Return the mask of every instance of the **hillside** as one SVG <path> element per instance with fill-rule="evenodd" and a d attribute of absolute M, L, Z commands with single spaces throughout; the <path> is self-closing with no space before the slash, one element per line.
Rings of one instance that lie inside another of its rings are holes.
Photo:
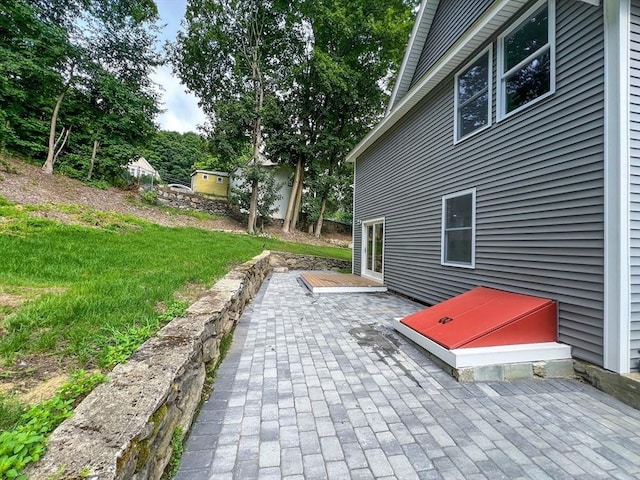
<path fill-rule="evenodd" d="M 139 197 L 135 191 L 126 191 L 114 188 L 103 190 L 87 186 L 77 180 L 60 175 L 46 175 L 39 167 L 13 159 L 6 159 L 16 173 L 8 173 L 0 166 L 0 196 L 20 205 L 40 205 L 44 204 L 75 205 L 85 208 L 134 216 L 147 221 L 170 227 L 193 227 L 209 230 L 244 232 L 244 226 L 232 218 L 205 219 L 174 213 L 158 207 L 146 205 L 140 201 Z M 351 240 L 350 235 L 330 234 L 319 240 L 311 235 L 299 232 L 284 235 L 278 227 L 267 227 L 266 231 L 270 236 L 284 240 L 317 245 L 333 245 L 346 246 Z M 39 215 L 65 222 L 77 221 L 77 216 L 54 211 L 38 212 Z"/>

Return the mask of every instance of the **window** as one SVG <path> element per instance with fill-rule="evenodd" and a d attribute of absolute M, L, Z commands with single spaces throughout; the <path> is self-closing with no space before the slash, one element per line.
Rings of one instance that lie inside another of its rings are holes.
<path fill-rule="evenodd" d="M 503 118 L 523 108 L 534 101 L 545 97 L 553 93 L 555 89 L 555 54 L 554 50 L 555 28 L 554 0 L 547 0 L 537 3 L 521 19 L 502 35 L 498 39 L 498 75 L 499 79 L 498 98 L 498 118 Z"/>
<path fill-rule="evenodd" d="M 203 180 L 208 180 L 208 176 L 207 174 L 203 174 Z"/>
<path fill-rule="evenodd" d="M 459 140 L 491 124 L 491 90 L 492 48 L 490 47 L 464 68 L 455 78 L 455 139 Z"/>
<path fill-rule="evenodd" d="M 217 179 L 217 183 L 223 183 L 223 177 L 219 177 L 218 175 Z"/>
<path fill-rule="evenodd" d="M 475 267 L 475 203 L 476 189 L 471 189 L 442 197 L 442 242 L 441 261 L 442 265 L 457 266 L 471 268 Z"/>

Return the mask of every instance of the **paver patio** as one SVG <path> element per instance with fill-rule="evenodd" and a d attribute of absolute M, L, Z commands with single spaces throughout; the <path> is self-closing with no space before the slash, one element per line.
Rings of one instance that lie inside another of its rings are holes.
<path fill-rule="evenodd" d="M 187 441 L 177 480 L 278 478 L 293 479 L 413 479 L 640 479 L 640 412 L 589 386 L 570 379 L 459 384 L 388 326 L 391 319 L 415 312 L 422 306 L 390 294 L 310 294 L 298 280 L 299 271 L 272 275 L 239 322 L 229 354 L 218 371 L 213 392 L 204 405 Z"/>

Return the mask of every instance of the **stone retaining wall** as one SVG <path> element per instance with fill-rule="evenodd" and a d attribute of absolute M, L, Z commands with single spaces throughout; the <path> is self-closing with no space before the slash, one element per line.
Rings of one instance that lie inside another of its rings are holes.
<path fill-rule="evenodd" d="M 171 439 L 178 426 L 185 432 L 189 430 L 202 394 L 205 377 L 205 364 L 219 360 L 219 349 L 222 338 L 232 330 L 245 306 L 258 291 L 263 281 L 273 268 L 286 269 L 324 269 L 347 268 L 351 262 L 309 256 L 267 251 L 234 269 L 219 281 L 202 297 L 190 306 L 185 317 L 174 319 L 140 347 L 126 363 L 116 366 L 109 375 L 107 382 L 98 386 L 76 409 L 73 417 L 62 423 L 50 437 L 46 453 L 41 460 L 27 471 L 28 478 L 36 480 L 89 478 L 104 480 L 136 479 L 159 479 L 171 457 L 172 450 Z"/>
<path fill-rule="evenodd" d="M 226 198 L 211 198 L 195 193 L 176 190 L 167 187 L 157 186 L 158 203 L 180 209 L 192 209 L 216 215 L 222 215 L 237 218 L 241 215 L 238 211 L 231 206 Z"/>

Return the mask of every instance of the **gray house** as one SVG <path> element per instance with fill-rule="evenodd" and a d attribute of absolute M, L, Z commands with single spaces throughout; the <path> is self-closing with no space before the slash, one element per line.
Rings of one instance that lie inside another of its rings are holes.
<path fill-rule="evenodd" d="M 432 305 L 480 285 L 557 300 L 559 304 L 559 341 L 572 346 L 573 356 L 622 374 L 639 370 L 640 350 L 640 0 L 423 0 L 385 117 L 348 156 L 355 166 L 354 233 L 354 273 L 384 282 L 392 290 Z"/>

